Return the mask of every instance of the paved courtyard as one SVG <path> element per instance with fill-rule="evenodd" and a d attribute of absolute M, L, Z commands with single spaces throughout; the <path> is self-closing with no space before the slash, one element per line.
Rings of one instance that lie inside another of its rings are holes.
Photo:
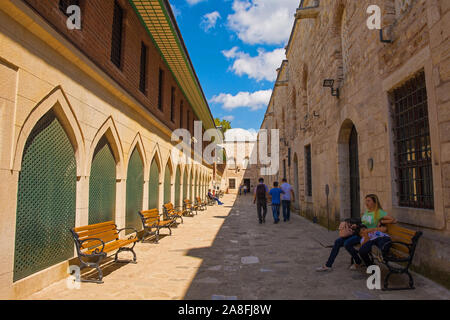
<path fill-rule="evenodd" d="M 269 211 L 265 225 L 257 224 L 256 211 L 250 196 L 236 198 L 232 195 L 225 195 L 223 199 L 225 205 L 211 207 L 192 218 L 185 218 L 183 224 L 173 229 L 173 235 L 162 238 L 159 244 L 140 243 L 135 247 L 139 263 L 126 265 L 108 264 L 104 269 L 104 284 L 82 283 L 80 289 L 68 289 L 64 279 L 31 296 L 28 299 L 211 299 L 373 299 L 450 299 L 449 290 L 415 273 L 416 290 L 385 292 L 380 290 L 374 291 L 368 290 L 366 286 L 367 275 L 362 271 L 348 271 L 349 256 L 344 249 L 336 261 L 333 271 L 328 273 L 317 273 L 314 269 L 326 261 L 330 250 L 327 246 L 331 245 L 337 233 L 331 232 L 301 217 L 294 215 L 290 222 L 274 225 Z"/>

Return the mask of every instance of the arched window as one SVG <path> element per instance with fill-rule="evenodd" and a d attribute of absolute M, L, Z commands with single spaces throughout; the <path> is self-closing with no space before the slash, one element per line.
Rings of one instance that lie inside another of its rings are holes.
<path fill-rule="evenodd" d="M 149 188 L 149 209 L 158 209 L 159 203 L 159 196 L 160 168 L 158 164 L 157 156 L 155 155 L 150 167 Z"/>
<path fill-rule="evenodd" d="M 18 185 L 15 241 L 14 270 L 13 281 L 17 281 L 46 268 L 73 257 L 73 240 L 69 230 L 75 226 L 76 204 L 76 183 L 77 179 L 74 149 L 67 135 L 54 111 L 50 109 L 36 124 L 27 139 L 23 153 Z"/>
<path fill-rule="evenodd" d="M 165 169 L 164 180 L 164 204 L 171 202 L 171 183 L 172 173 L 171 168 L 168 161 Z"/>
<path fill-rule="evenodd" d="M 126 185 L 126 227 L 130 227 L 135 228 L 138 230 L 142 230 L 142 225 L 139 219 L 138 211 L 142 210 L 143 200 L 144 170 L 144 165 L 137 146 L 133 149 L 128 165 Z M 130 230 L 126 230 L 127 234 L 132 232 Z"/>
<path fill-rule="evenodd" d="M 89 182 L 89 224 L 94 224 L 109 221 L 114 221 L 116 196 L 116 162 L 114 158 L 113 152 L 106 136 L 103 136 L 96 147 L 92 161 Z"/>
<path fill-rule="evenodd" d="M 180 167 L 178 166 L 176 171 L 175 182 L 175 206 L 180 206 L 181 204 L 180 199 L 181 201 L 181 193 L 180 195 L 181 187 L 181 174 Z"/>

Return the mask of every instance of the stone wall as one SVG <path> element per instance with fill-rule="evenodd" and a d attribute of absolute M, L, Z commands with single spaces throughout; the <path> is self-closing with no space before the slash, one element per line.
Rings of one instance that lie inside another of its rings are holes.
<path fill-rule="evenodd" d="M 31 131 L 42 116 L 50 110 L 54 110 L 73 147 L 76 160 L 76 226 L 88 225 L 89 187 L 90 166 L 95 148 L 102 135 L 107 137 L 117 161 L 116 176 L 115 221 L 119 228 L 125 227 L 127 165 L 132 152 L 137 148 L 143 163 L 144 186 L 142 209 L 148 209 L 150 165 L 155 158 L 159 167 L 159 189 L 158 210 L 163 206 L 164 178 L 167 163 L 171 174 L 171 202 L 175 201 L 175 172 L 177 165 L 171 158 L 171 152 L 174 145 L 171 141 L 171 128 L 151 113 L 148 109 L 108 76 L 21 1 L 2 1 L 0 5 L 0 173 L 0 199 L 2 206 L 0 217 L 0 288 L 0 297 L 4 299 L 21 298 L 67 276 L 69 261 L 65 261 L 13 283 L 16 215 L 18 194 L 18 184 L 24 147 Z M 185 168 L 199 178 L 198 185 L 206 189 L 212 179 L 212 168 L 201 163 L 194 162 L 186 165 L 180 164 L 182 195 Z M 188 185 L 188 197 L 192 197 L 194 185 Z"/>
<path fill-rule="evenodd" d="M 335 224 L 350 216 L 349 138 L 353 125 L 357 132 L 360 193 L 360 209 L 364 211 L 364 195 L 375 192 L 379 197 L 384 208 L 406 226 L 424 231 L 424 236 L 417 249 L 416 268 L 448 285 L 450 269 L 450 231 L 450 171 L 449 167 L 450 155 L 450 121 L 449 37 L 450 6 L 447 0 L 373 1 L 321 0 L 318 8 L 300 12 L 296 17 L 309 16 L 296 21 L 287 50 L 287 60 L 279 71 L 287 82 L 287 86 L 275 86 L 273 96 L 268 109 L 274 108 L 273 118 L 267 115 L 261 127 L 278 128 L 288 144 L 280 143 L 280 164 L 287 157 L 287 148 L 291 148 L 291 155 L 298 167 L 291 166 L 289 176 L 293 185 L 297 182 L 301 214 L 310 217 L 316 216 L 321 224 L 327 225 L 328 213 Z M 396 164 L 392 114 L 389 93 L 423 69 L 425 71 L 431 144 L 434 197 L 434 210 L 429 210 L 407 208 L 398 206 Z M 392 39 L 393 43 L 381 43 L 378 30 L 369 30 L 366 25 L 368 5 L 377 4 L 381 8 L 384 39 Z M 312 145 L 312 197 L 306 196 L 305 179 L 305 145 Z M 323 87 L 324 79 L 335 79 L 334 88 L 339 88 L 339 98 L 331 96 L 331 89 Z M 329 186 L 329 212 L 327 212 L 325 185 Z M 276 175 L 267 179 L 279 179 Z"/>

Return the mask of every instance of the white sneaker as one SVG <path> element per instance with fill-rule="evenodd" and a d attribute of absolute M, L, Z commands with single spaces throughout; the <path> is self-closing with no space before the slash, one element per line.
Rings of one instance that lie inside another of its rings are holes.
<path fill-rule="evenodd" d="M 316 268 L 316 272 L 325 272 L 330 271 L 333 269 L 326 266 L 322 266 L 318 268 Z"/>

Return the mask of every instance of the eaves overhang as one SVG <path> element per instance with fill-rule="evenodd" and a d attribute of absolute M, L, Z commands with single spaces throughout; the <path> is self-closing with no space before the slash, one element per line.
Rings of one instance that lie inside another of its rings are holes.
<path fill-rule="evenodd" d="M 198 118 L 202 121 L 205 129 L 216 128 L 212 114 L 188 53 L 168 0 L 129 0 L 129 1 L 159 51 L 161 56 L 167 65 L 174 77 L 180 89 L 192 107 Z"/>

